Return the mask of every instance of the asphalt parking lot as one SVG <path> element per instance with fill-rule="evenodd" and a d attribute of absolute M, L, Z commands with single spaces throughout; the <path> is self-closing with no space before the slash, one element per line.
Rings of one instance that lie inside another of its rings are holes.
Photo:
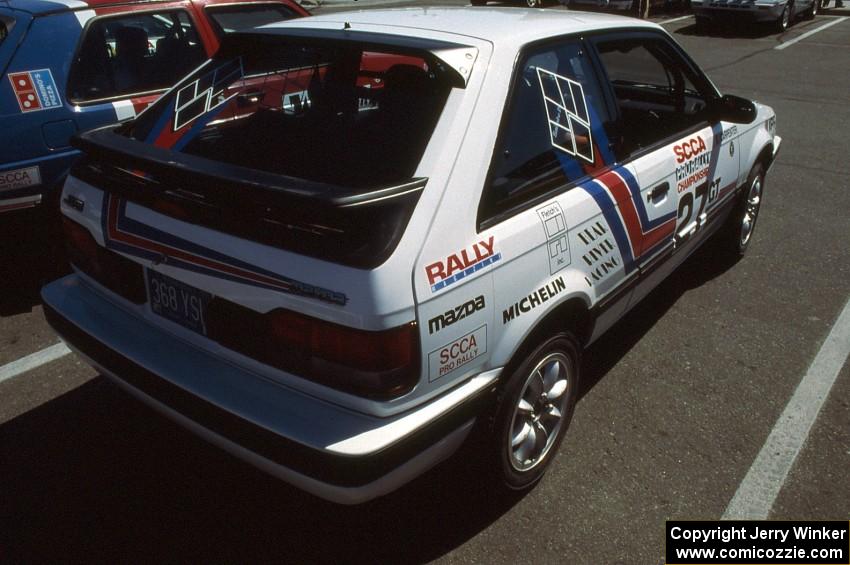
<path fill-rule="evenodd" d="M 663 563 L 665 522 L 670 519 L 718 519 L 723 515 L 823 346 L 850 297 L 850 161 L 846 157 L 850 112 L 850 9 L 828 9 L 812 21 L 799 21 L 783 34 L 752 27 L 698 34 L 691 16 L 658 17 L 722 90 L 773 105 L 783 151 L 770 173 L 755 239 L 746 258 L 734 266 L 717 262 L 709 252 L 699 252 L 585 354 L 581 401 L 557 460 L 543 481 L 525 496 L 495 497 L 479 485 L 476 466 L 461 453 L 394 494 L 359 507 L 336 507 L 281 483 L 209 445 L 124 394 L 71 353 L 40 365 L 11 377 L 13 364 L 58 342 L 44 321 L 38 295 L 41 282 L 62 273 L 61 252 L 52 248 L 55 238 L 29 215 L 0 216 L 0 514 L 0 562 L 125 561 L 446 562 L 477 563 Z M 770 519 L 849 519 L 850 508 L 850 365 L 841 357 L 835 381 L 770 510 Z M 320 11 L 348 6 L 328 3 Z"/>

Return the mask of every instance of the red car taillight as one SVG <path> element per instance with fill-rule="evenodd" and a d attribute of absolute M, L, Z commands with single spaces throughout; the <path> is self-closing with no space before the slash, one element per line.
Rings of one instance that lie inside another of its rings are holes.
<path fill-rule="evenodd" d="M 141 304 L 147 300 L 142 267 L 130 260 L 99 245 L 87 228 L 63 216 L 62 222 L 68 248 L 70 262 L 83 272 L 107 288 L 134 303 Z"/>
<path fill-rule="evenodd" d="M 384 331 L 364 331 L 328 322 L 283 309 L 261 314 L 222 300 L 214 300 L 208 309 L 207 324 L 209 336 L 226 346 L 265 363 L 340 390 L 371 398 L 386 399 L 396 397 L 410 391 L 417 383 L 419 372 L 418 337 L 415 322 Z"/>

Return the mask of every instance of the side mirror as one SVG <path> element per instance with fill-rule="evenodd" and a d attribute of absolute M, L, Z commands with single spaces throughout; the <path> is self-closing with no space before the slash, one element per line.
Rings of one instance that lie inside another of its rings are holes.
<path fill-rule="evenodd" d="M 737 124 L 747 124 L 751 123 L 755 120 L 757 111 L 753 102 L 749 100 L 733 95 L 725 95 L 721 98 L 712 100 L 709 105 L 710 110 L 712 117 L 716 120 L 725 121 Z"/>

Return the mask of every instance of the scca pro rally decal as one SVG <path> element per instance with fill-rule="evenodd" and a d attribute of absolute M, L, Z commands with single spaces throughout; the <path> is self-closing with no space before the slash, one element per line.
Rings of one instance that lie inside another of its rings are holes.
<path fill-rule="evenodd" d="M 347 295 L 285 277 L 177 237 L 127 217 L 126 212 L 127 201 L 108 195 L 104 198 L 102 214 L 102 226 L 106 247 L 126 254 L 213 277 L 237 282 L 261 288 L 313 298 L 345 306 Z"/>
<path fill-rule="evenodd" d="M 0 192 L 18 189 L 41 184 L 40 169 L 36 166 L 25 168 L 0 172 Z"/>
<path fill-rule="evenodd" d="M 432 318 L 428 322 L 429 334 L 432 334 L 465 318 L 485 308 L 485 300 L 483 295 L 480 295 L 466 302 Z"/>
<path fill-rule="evenodd" d="M 511 306 L 507 309 L 503 311 L 503 325 L 509 322 L 525 313 L 529 312 L 558 294 L 566 290 L 566 284 L 562 276 L 560 276 L 542 287 L 534 291 Z"/>
<path fill-rule="evenodd" d="M 707 152 L 707 148 L 702 136 L 696 136 L 680 144 L 673 146 L 677 164 L 676 170 L 677 192 L 681 193 L 707 178 L 710 171 L 711 153 Z"/>
<path fill-rule="evenodd" d="M 481 240 L 470 247 L 448 256 L 443 260 L 427 265 L 425 269 L 431 291 L 435 292 L 452 284 L 500 260 L 502 254 L 495 251 L 495 242 L 494 235 L 485 240 Z"/>
<path fill-rule="evenodd" d="M 486 325 L 483 325 L 475 330 L 429 353 L 429 383 L 466 365 L 487 351 L 487 336 Z"/>
<path fill-rule="evenodd" d="M 21 111 L 26 112 L 45 110 L 62 106 L 62 101 L 55 82 L 49 69 L 41 69 L 29 71 L 9 73 L 8 77 L 11 82 Z"/>

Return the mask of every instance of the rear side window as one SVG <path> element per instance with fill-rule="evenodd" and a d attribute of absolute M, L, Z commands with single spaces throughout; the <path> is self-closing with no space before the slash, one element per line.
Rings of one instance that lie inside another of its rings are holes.
<path fill-rule="evenodd" d="M 1 45 L 8 35 L 14 25 L 15 21 L 13 18 L 6 16 L 0 15 L 0 43 Z"/>
<path fill-rule="evenodd" d="M 213 23 L 213 27 L 220 38 L 229 33 L 252 28 L 283 20 L 299 17 L 298 12 L 283 4 L 243 4 L 241 5 L 215 6 L 207 6 L 205 9 Z"/>
<path fill-rule="evenodd" d="M 479 212 L 479 220 L 486 220 L 516 207 L 522 207 L 537 196 L 579 180 L 609 161 L 606 126 L 610 120 L 595 73 L 581 43 L 576 41 L 526 54 L 517 68 L 508 109 L 505 115 Z"/>
<path fill-rule="evenodd" d="M 86 31 L 71 68 L 68 91 L 71 101 L 82 102 L 128 96 L 161 90 L 169 87 L 207 58 L 195 28 L 188 15 L 183 10 L 154 13 L 130 14 L 93 20 Z"/>

